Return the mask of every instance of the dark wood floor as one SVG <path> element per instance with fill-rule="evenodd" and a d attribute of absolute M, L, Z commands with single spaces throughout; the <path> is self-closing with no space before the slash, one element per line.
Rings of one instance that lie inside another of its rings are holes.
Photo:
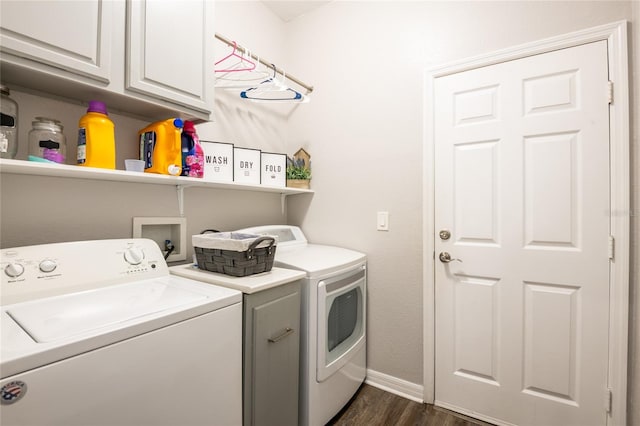
<path fill-rule="evenodd" d="M 490 426 L 492 425 L 428 404 L 423 404 L 406 399 L 369 385 L 364 384 L 352 399 L 349 404 L 327 424 L 331 426 L 415 426 Z"/>

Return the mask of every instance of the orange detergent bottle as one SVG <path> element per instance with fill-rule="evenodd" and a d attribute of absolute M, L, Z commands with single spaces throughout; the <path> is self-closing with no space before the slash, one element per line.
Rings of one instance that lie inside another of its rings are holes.
<path fill-rule="evenodd" d="M 115 131 L 114 124 L 107 115 L 106 105 L 100 101 L 90 101 L 86 114 L 82 116 L 79 122 L 77 156 L 77 164 L 82 166 L 115 169 L 116 165 Z"/>
<path fill-rule="evenodd" d="M 179 118 L 172 118 L 165 120 L 153 123 L 138 132 L 140 147 L 140 159 L 145 161 L 145 172 L 180 176 L 182 168 L 182 159 L 181 134 L 183 126 L 183 121 Z"/>

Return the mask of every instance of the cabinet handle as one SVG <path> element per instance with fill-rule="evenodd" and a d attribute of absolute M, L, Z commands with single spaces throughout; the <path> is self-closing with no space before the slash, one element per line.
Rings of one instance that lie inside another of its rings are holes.
<path fill-rule="evenodd" d="M 273 338 L 269 338 L 268 341 L 271 343 L 276 343 L 294 332 L 294 329 L 287 327 L 283 333 L 278 336 Z"/>

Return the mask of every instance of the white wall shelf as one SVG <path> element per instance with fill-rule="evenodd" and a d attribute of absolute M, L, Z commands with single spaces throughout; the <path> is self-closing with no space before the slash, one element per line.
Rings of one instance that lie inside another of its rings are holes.
<path fill-rule="evenodd" d="M 53 164 L 18 160 L 0 159 L 0 174 L 18 174 L 79 179 L 84 179 L 148 184 L 167 185 L 185 188 L 190 187 L 202 187 L 214 189 L 235 190 L 278 193 L 285 196 L 290 195 L 308 193 L 313 193 L 313 190 L 284 187 L 273 187 L 258 185 L 241 184 L 233 182 L 211 182 L 196 178 L 124 171 L 58 164 Z"/>

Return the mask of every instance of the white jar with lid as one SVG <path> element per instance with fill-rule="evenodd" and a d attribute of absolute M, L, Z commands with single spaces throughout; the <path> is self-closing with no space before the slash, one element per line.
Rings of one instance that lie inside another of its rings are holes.
<path fill-rule="evenodd" d="M 58 163 L 64 163 L 66 156 L 66 138 L 62 132 L 63 127 L 60 121 L 44 117 L 36 117 L 32 124 L 32 129 L 29 133 L 29 153 L 30 159 L 43 159 Z"/>
<path fill-rule="evenodd" d="M 18 145 L 18 106 L 16 102 L 9 97 L 10 93 L 9 88 L 3 85 L 0 85 L 1 98 L 0 103 L 1 122 L 0 131 L 0 158 L 15 158 L 17 153 Z"/>

